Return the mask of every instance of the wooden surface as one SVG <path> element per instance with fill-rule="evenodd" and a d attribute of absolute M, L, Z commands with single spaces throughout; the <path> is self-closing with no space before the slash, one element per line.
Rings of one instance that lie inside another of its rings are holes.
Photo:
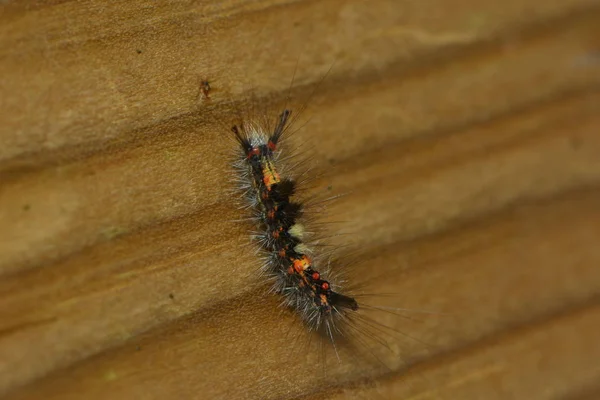
<path fill-rule="evenodd" d="M 591 0 L 328 1 L 38 1 L 1 1 L 0 5 L 0 394 L 7 399 L 329 398 L 389 399 L 600 399 L 600 136 L 600 2 Z M 410 320 L 388 316 L 384 323 L 410 335 L 391 339 L 385 367 L 361 362 L 324 363 L 291 348 L 303 329 L 255 279 L 257 263 L 230 193 L 229 126 L 250 97 L 256 107 L 277 113 L 285 101 L 293 72 L 292 109 L 307 102 L 292 142 L 311 154 L 315 192 L 329 186 L 336 193 L 352 192 L 329 207 L 333 227 L 352 234 L 331 240 L 361 260 L 355 271 L 371 280 L 390 306 L 435 311 Z M 211 83 L 210 101 L 198 93 L 203 78 Z"/>

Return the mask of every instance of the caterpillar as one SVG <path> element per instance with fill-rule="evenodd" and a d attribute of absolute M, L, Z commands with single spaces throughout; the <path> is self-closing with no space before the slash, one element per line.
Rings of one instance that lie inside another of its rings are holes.
<path fill-rule="evenodd" d="M 285 109 L 279 116 L 273 130 L 269 132 L 259 124 L 252 121 L 245 121 L 231 128 L 240 149 L 235 166 L 242 195 L 252 212 L 251 218 L 259 229 L 255 237 L 265 258 L 262 268 L 262 273 L 273 282 L 272 291 L 282 296 L 283 305 L 296 311 L 310 330 L 324 334 L 335 347 L 338 341 L 349 336 L 348 327 L 356 329 L 356 324 L 349 314 L 358 311 L 360 307 L 356 299 L 339 291 L 337 285 L 328 278 L 326 272 L 316 263 L 309 245 L 304 241 L 305 229 L 302 221 L 305 208 L 302 202 L 296 199 L 297 184 L 295 180 L 281 173 L 279 146 L 290 124 L 291 110 Z"/>

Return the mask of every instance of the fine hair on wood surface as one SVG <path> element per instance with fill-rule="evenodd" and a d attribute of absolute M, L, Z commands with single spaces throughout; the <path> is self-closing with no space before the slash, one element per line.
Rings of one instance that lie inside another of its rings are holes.
<path fill-rule="evenodd" d="M 131 1 L 11 0 L 0 2 L 0 397 L 7 399 L 292 399 L 590 399 L 600 397 L 600 245 L 600 4 L 595 0 L 418 1 L 398 0 Z M 396 331 L 380 364 L 347 359 L 338 362 L 328 349 L 326 364 L 317 350 L 304 354 L 306 328 L 256 276 L 260 261 L 231 189 L 233 138 L 230 129 L 243 115 L 266 115 L 274 121 L 287 105 L 295 119 L 289 145 L 307 157 L 308 193 L 345 194 L 328 205 L 322 221 L 329 244 L 356 262 L 352 269 L 382 295 L 368 302 L 394 310 L 377 320 Z"/>

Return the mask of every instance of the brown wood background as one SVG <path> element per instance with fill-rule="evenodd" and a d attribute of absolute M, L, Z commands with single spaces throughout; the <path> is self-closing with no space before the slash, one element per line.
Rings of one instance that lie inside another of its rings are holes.
<path fill-rule="evenodd" d="M 387 399 L 600 399 L 600 90 L 600 2 L 593 0 L 460 0 L 178 1 L 29 0 L 0 2 L 0 393 L 5 399 L 338 398 Z M 380 291 L 393 294 L 391 306 L 436 311 L 410 320 L 388 317 L 385 323 L 412 336 L 392 339 L 386 368 L 366 363 L 321 363 L 290 350 L 302 327 L 254 282 L 256 262 L 229 192 L 228 125 L 251 92 L 259 106 L 278 113 L 298 64 L 292 94 L 297 104 L 309 102 L 294 140 L 311 146 L 313 174 L 327 173 L 313 187 L 352 193 L 331 205 L 330 213 L 350 235 L 333 239 L 363 260 L 356 270 L 373 272 Z M 212 82 L 211 100 L 198 96 L 200 79 Z"/>

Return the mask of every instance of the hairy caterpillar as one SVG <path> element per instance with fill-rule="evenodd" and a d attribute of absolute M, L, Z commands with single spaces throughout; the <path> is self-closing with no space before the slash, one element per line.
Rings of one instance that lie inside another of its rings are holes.
<path fill-rule="evenodd" d="M 353 295 L 345 294 L 340 283 L 336 283 L 330 273 L 331 265 L 320 265 L 310 246 L 305 239 L 304 217 L 305 205 L 297 196 L 297 183 L 291 176 L 283 172 L 284 168 L 279 146 L 290 125 L 291 110 L 285 109 L 279 116 L 273 129 L 264 129 L 269 124 L 260 124 L 255 121 L 247 120 L 231 128 L 239 146 L 235 166 L 238 178 L 238 184 L 248 208 L 252 210 L 251 219 L 259 229 L 254 237 L 264 257 L 262 272 L 272 283 L 272 291 L 282 296 L 282 304 L 296 312 L 311 332 L 316 332 L 328 339 L 339 358 L 337 347 L 338 342 L 349 343 L 355 347 L 356 342 L 363 345 L 368 341 L 373 341 L 386 345 L 384 336 L 391 334 L 390 328 L 359 313 L 362 308 L 393 312 L 389 310 L 360 304 Z"/>

